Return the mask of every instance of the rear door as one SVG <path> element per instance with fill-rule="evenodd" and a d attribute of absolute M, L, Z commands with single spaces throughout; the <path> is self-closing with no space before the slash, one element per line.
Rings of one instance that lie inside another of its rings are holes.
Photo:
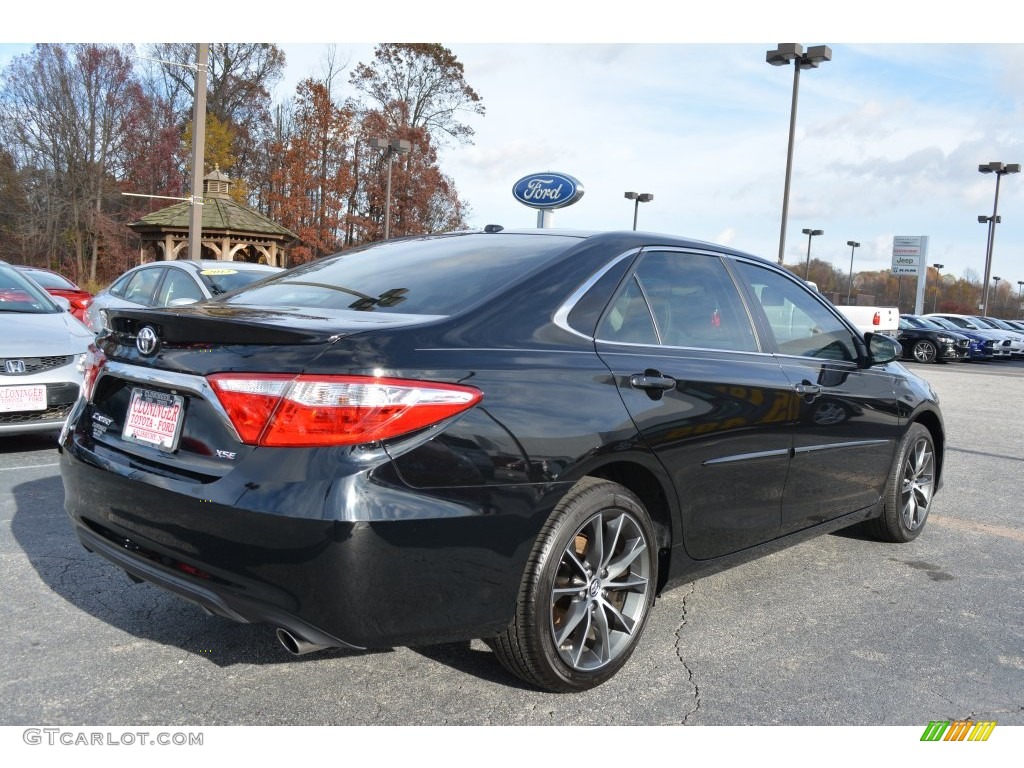
<path fill-rule="evenodd" d="M 768 541 L 778 535 L 784 482 L 790 455 L 792 420 L 797 399 L 776 358 L 761 351 L 745 306 L 725 264 L 717 254 L 664 248 L 644 251 L 619 288 L 598 326 L 596 350 L 614 375 L 619 392 L 640 433 L 671 475 L 678 497 L 685 548 L 690 557 L 708 559 Z"/>

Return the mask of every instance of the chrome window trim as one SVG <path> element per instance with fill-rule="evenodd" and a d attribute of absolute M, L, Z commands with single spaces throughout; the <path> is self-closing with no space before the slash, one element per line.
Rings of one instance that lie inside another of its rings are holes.
<path fill-rule="evenodd" d="M 595 337 L 576 330 L 568 323 L 568 316 L 582 297 L 609 271 L 625 259 L 635 257 L 645 248 L 637 247 L 621 254 L 607 263 L 584 282 L 571 294 L 555 312 L 553 316 L 553 323 L 560 328 L 576 336 L 594 342 Z"/>

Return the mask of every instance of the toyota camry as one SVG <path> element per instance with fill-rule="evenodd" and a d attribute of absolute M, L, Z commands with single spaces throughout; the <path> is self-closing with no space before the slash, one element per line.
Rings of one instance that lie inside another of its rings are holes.
<path fill-rule="evenodd" d="M 940 478 L 946 434 L 932 387 L 899 364 L 900 344 L 885 335 L 862 334 L 801 280 L 766 260 L 708 243 L 637 232 L 507 231 L 492 225 L 480 231 L 394 240 L 307 263 L 219 299 L 168 309 L 108 309 L 108 325 L 88 354 L 83 391 L 59 440 L 67 509 L 81 543 L 129 573 L 236 621 L 271 623 L 284 647 L 297 654 L 328 647 L 377 648 L 484 638 L 504 667 L 533 686 L 555 691 L 584 690 L 606 681 L 628 662 L 661 590 L 812 536 L 858 524 L 888 542 L 909 542 L 923 531 Z"/>

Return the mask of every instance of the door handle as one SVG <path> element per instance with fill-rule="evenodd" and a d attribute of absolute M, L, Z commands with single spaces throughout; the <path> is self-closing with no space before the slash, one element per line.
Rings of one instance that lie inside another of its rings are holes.
<path fill-rule="evenodd" d="M 635 374 L 630 377 L 630 385 L 634 388 L 652 391 L 666 391 L 675 389 L 677 383 L 675 379 L 667 376 L 663 376 L 656 372 L 646 372 L 643 374 Z"/>
<path fill-rule="evenodd" d="M 817 385 L 805 381 L 802 383 L 795 386 L 795 390 L 798 395 L 807 397 L 810 399 L 814 399 L 821 391 L 821 387 Z"/>

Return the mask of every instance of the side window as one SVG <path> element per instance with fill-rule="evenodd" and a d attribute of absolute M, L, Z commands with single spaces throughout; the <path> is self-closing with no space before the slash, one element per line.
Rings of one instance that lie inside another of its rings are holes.
<path fill-rule="evenodd" d="M 146 306 L 151 306 L 154 290 L 159 279 L 164 270 L 160 268 L 149 268 L 140 270 L 134 274 L 124 290 L 123 299 Z"/>
<path fill-rule="evenodd" d="M 168 268 L 166 276 L 161 286 L 155 306 L 168 306 L 173 299 L 191 299 L 199 301 L 205 298 L 196 282 L 185 271 L 175 268 Z"/>
<path fill-rule="evenodd" d="M 751 324 L 737 291 L 720 259 L 714 256 L 672 251 L 656 251 L 643 254 L 630 278 L 613 301 L 598 330 L 598 337 L 605 340 L 629 343 L 660 344 L 664 346 L 756 351 L 757 346 Z"/>
<path fill-rule="evenodd" d="M 759 300 L 780 352 L 784 354 L 835 360 L 856 361 L 857 354 L 850 331 L 810 293 L 792 280 L 770 270 L 745 262 L 739 262 L 737 266 Z"/>
<path fill-rule="evenodd" d="M 115 282 L 108 290 L 113 295 L 123 298 L 126 287 L 133 276 L 134 275 L 124 275 Z"/>

